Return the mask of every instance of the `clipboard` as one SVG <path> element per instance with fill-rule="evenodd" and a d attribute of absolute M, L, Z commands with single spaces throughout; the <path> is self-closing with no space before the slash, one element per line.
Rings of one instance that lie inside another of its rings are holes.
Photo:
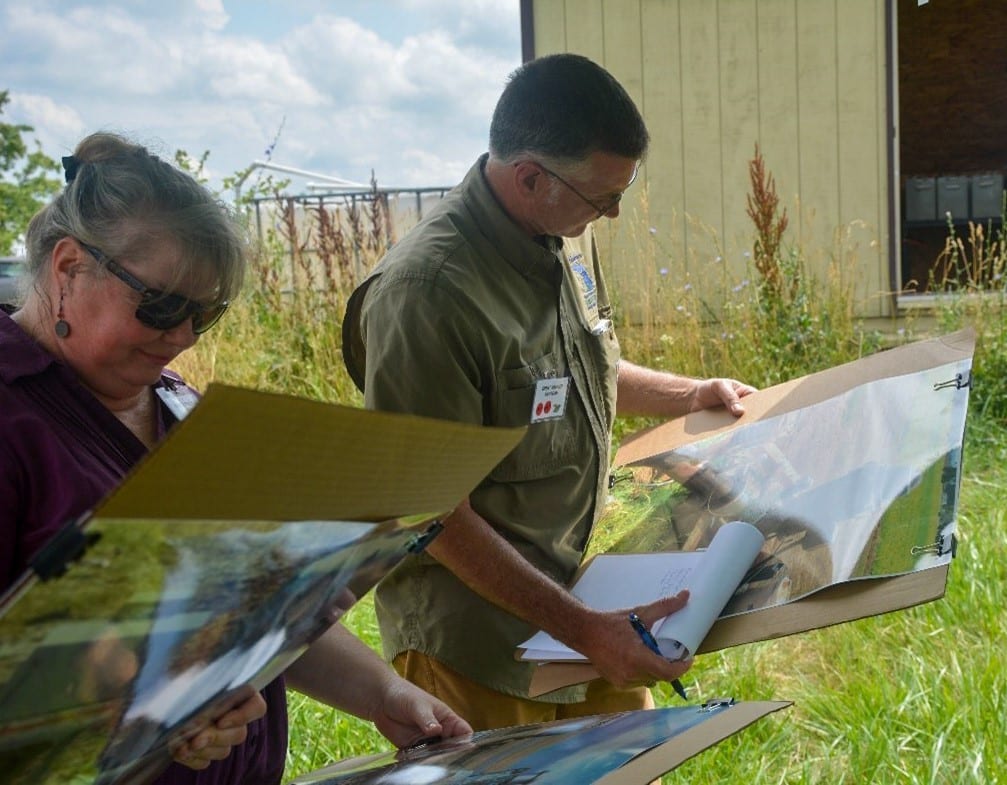
<path fill-rule="evenodd" d="M 961 472 L 961 451 L 975 342 L 972 329 L 899 347 L 746 396 L 746 413 L 738 420 L 725 411 L 700 411 L 630 436 L 617 453 L 616 463 L 631 487 L 640 472 L 655 486 L 674 486 L 686 494 L 688 528 L 669 521 L 669 504 L 654 512 L 646 504 L 638 532 L 666 526 L 685 549 L 699 548 L 723 520 L 741 519 L 759 526 L 775 544 L 768 558 L 760 559 L 699 647 L 698 653 L 789 635 L 930 602 L 943 596 L 957 544 L 955 529 Z M 529 693 L 532 697 L 598 677 L 596 671 L 586 662 L 546 662 L 535 667 Z M 663 550 L 660 535 L 652 549 L 617 543 L 614 551 L 626 554 Z M 864 464 L 873 451 L 886 454 L 881 463 Z M 861 444 L 854 417 L 863 417 L 865 434 Z M 838 449 L 843 438 L 852 445 L 845 451 Z M 788 539 L 794 550 L 780 556 Z M 832 416 L 831 430 L 820 423 Z M 870 414 L 883 404 L 886 412 Z M 782 566 L 791 572 L 768 570 Z"/>

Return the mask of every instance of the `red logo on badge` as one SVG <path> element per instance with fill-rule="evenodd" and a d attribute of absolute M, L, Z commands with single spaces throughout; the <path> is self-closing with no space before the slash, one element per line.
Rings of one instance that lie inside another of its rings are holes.
<path fill-rule="evenodd" d="M 543 412 L 543 405 L 540 401 L 536 407 L 536 416 L 541 416 Z"/>
<path fill-rule="evenodd" d="M 544 410 L 546 414 L 550 413 L 552 406 L 551 401 L 546 401 L 544 405 Z"/>

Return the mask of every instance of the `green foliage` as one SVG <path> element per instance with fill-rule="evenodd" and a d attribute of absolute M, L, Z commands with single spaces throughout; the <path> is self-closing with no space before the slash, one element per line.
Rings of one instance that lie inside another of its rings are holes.
<path fill-rule="evenodd" d="M 938 260 L 929 288 L 940 293 L 936 308 L 938 323 L 943 331 L 955 330 L 967 325 L 973 326 L 977 333 L 977 349 L 973 369 L 974 384 L 972 395 L 975 410 L 980 414 L 1002 424 L 1007 423 L 1007 227 L 1007 195 L 1005 195 L 1000 225 L 994 232 L 991 222 L 984 228 L 982 224 L 969 223 L 967 237 L 961 237 L 949 218 L 945 248 Z"/>
<path fill-rule="evenodd" d="M 204 151 L 197 159 L 184 150 L 176 150 L 174 160 L 177 167 L 191 175 L 196 181 L 204 185 L 207 183 L 208 179 L 206 175 L 206 165 L 209 155 L 209 150 Z"/>
<path fill-rule="evenodd" d="M 342 357 L 341 326 L 346 300 L 358 281 L 383 255 L 389 234 L 387 212 L 379 209 L 364 213 L 353 206 L 333 208 L 322 205 L 307 208 L 281 195 L 282 186 L 265 177 L 243 193 L 240 207 L 264 229 L 253 256 L 252 270 L 241 298 L 233 304 L 226 318 L 180 359 L 177 369 L 200 388 L 212 380 L 311 397 L 320 400 L 360 405 L 362 398 L 346 372 Z M 247 170 L 229 185 L 246 180 Z"/>
<path fill-rule="evenodd" d="M 35 129 L 28 125 L 0 122 L 0 254 L 10 254 L 15 242 L 22 237 L 30 219 L 61 186 L 61 181 L 52 175 L 60 171 L 58 163 L 42 153 L 40 145 L 36 140 L 31 150 L 24 136 Z M 0 91 L 0 115 L 9 100 L 9 91 Z"/>

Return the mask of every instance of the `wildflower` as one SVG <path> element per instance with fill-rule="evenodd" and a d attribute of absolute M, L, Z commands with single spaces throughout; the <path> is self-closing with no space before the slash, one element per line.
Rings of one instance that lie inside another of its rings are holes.
<path fill-rule="evenodd" d="M 683 305 L 680 304 L 676 306 L 676 311 L 680 312 L 684 312 L 685 309 Z"/>
<path fill-rule="evenodd" d="M 686 283 L 683 287 L 683 291 L 687 292 L 691 291 L 693 287 L 691 283 Z"/>
<path fill-rule="evenodd" d="M 664 267 L 663 267 L 659 269 L 659 274 L 662 276 L 667 276 L 669 272 L 668 268 Z"/>
<path fill-rule="evenodd" d="M 652 235 L 656 235 L 657 231 L 656 227 L 651 226 L 653 227 L 649 227 L 649 233 Z"/>
<path fill-rule="evenodd" d="M 750 258 L 751 258 L 751 254 L 748 250 L 743 253 L 743 257 L 747 259 Z"/>

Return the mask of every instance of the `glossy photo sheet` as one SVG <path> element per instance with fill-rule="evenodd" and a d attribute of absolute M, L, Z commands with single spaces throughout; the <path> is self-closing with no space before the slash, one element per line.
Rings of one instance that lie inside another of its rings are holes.
<path fill-rule="evenodd" d="M 706 549 L 716 532 L 729 521 L 743 521 L 756 527 L 766 539 L 757 557 L 699 647 L 699 653 L 788 635 L 928 602 L 943 596 L 949 568 L 957 548 L 956 527 L 963 444 L 975 335 L 967 330 L 883 351 L 859 360 L 756 392 L 744 399 L 746 411 L 738 420 L 723 410 L 703 410 L 628 437 L 617 453 L 608 503 L 593 535 L 596 552 L 619 554 L 648 554 Z M 598 676 L 589 664 L 548 662 L 537 667 L 530 694 L 539 695 Z"/>
<path fill-rule="evenodd" d="M 603 522 L 624 532 L 608 551 L 631 553 L 705 548 L 720 525 L 739 519 L 758 528 L 766 539 L 761 552 L 721 615 L 727 616 L 790 602 L 836 583 L 865 578 L 899 575 L 949 563 L 953 555 L 963 438 L 971 377 L 971 350 L 965 355 L 927 367 L 859 383 L 824 399 L 736 426 L 639 459 L 615 473 L 612 495 Z M 897 368 L 899 355 L 913 355 L 914 344 L 879 354 Z"/>
<path fill-rule="evenodd" d="M 4 783 L 141 782 L 166 765 L 170 747 L 267 684 L 408 552 L 409 545 L 423 530 L 398 525 L 324 521 L 284 522 L 156 521 L 98 518 L 87 529 L 99 538 L 66 573 L 25 593 L 0 620 L 0 753 L 5 764 L 0 776 Z"/>
<path fill-rule="evenodd" d="M 291 785 L 592 785 L 645 785 L 698 753 L 768 714 L 790 706 L 790 702 L 737 702 L 727 699 L 702 706 L 676 707 L 602 715 L 479 732 L 472 735 L 404 750 L 343 761 L 295 780 Z"/>
<path fill-rule="evenodd" d="M 147 783 L 169 763 L 171 748 L 272 680 L 399 561 L 422 549 L 439 528 L 436 518 L 456 506 L 519 441 L 524 429 L 491 429 L 326 404 L 288 396 L 215 385 L 169 436 L 93 513 L 69 524 L 0 601 L 0 784 Z"/>

